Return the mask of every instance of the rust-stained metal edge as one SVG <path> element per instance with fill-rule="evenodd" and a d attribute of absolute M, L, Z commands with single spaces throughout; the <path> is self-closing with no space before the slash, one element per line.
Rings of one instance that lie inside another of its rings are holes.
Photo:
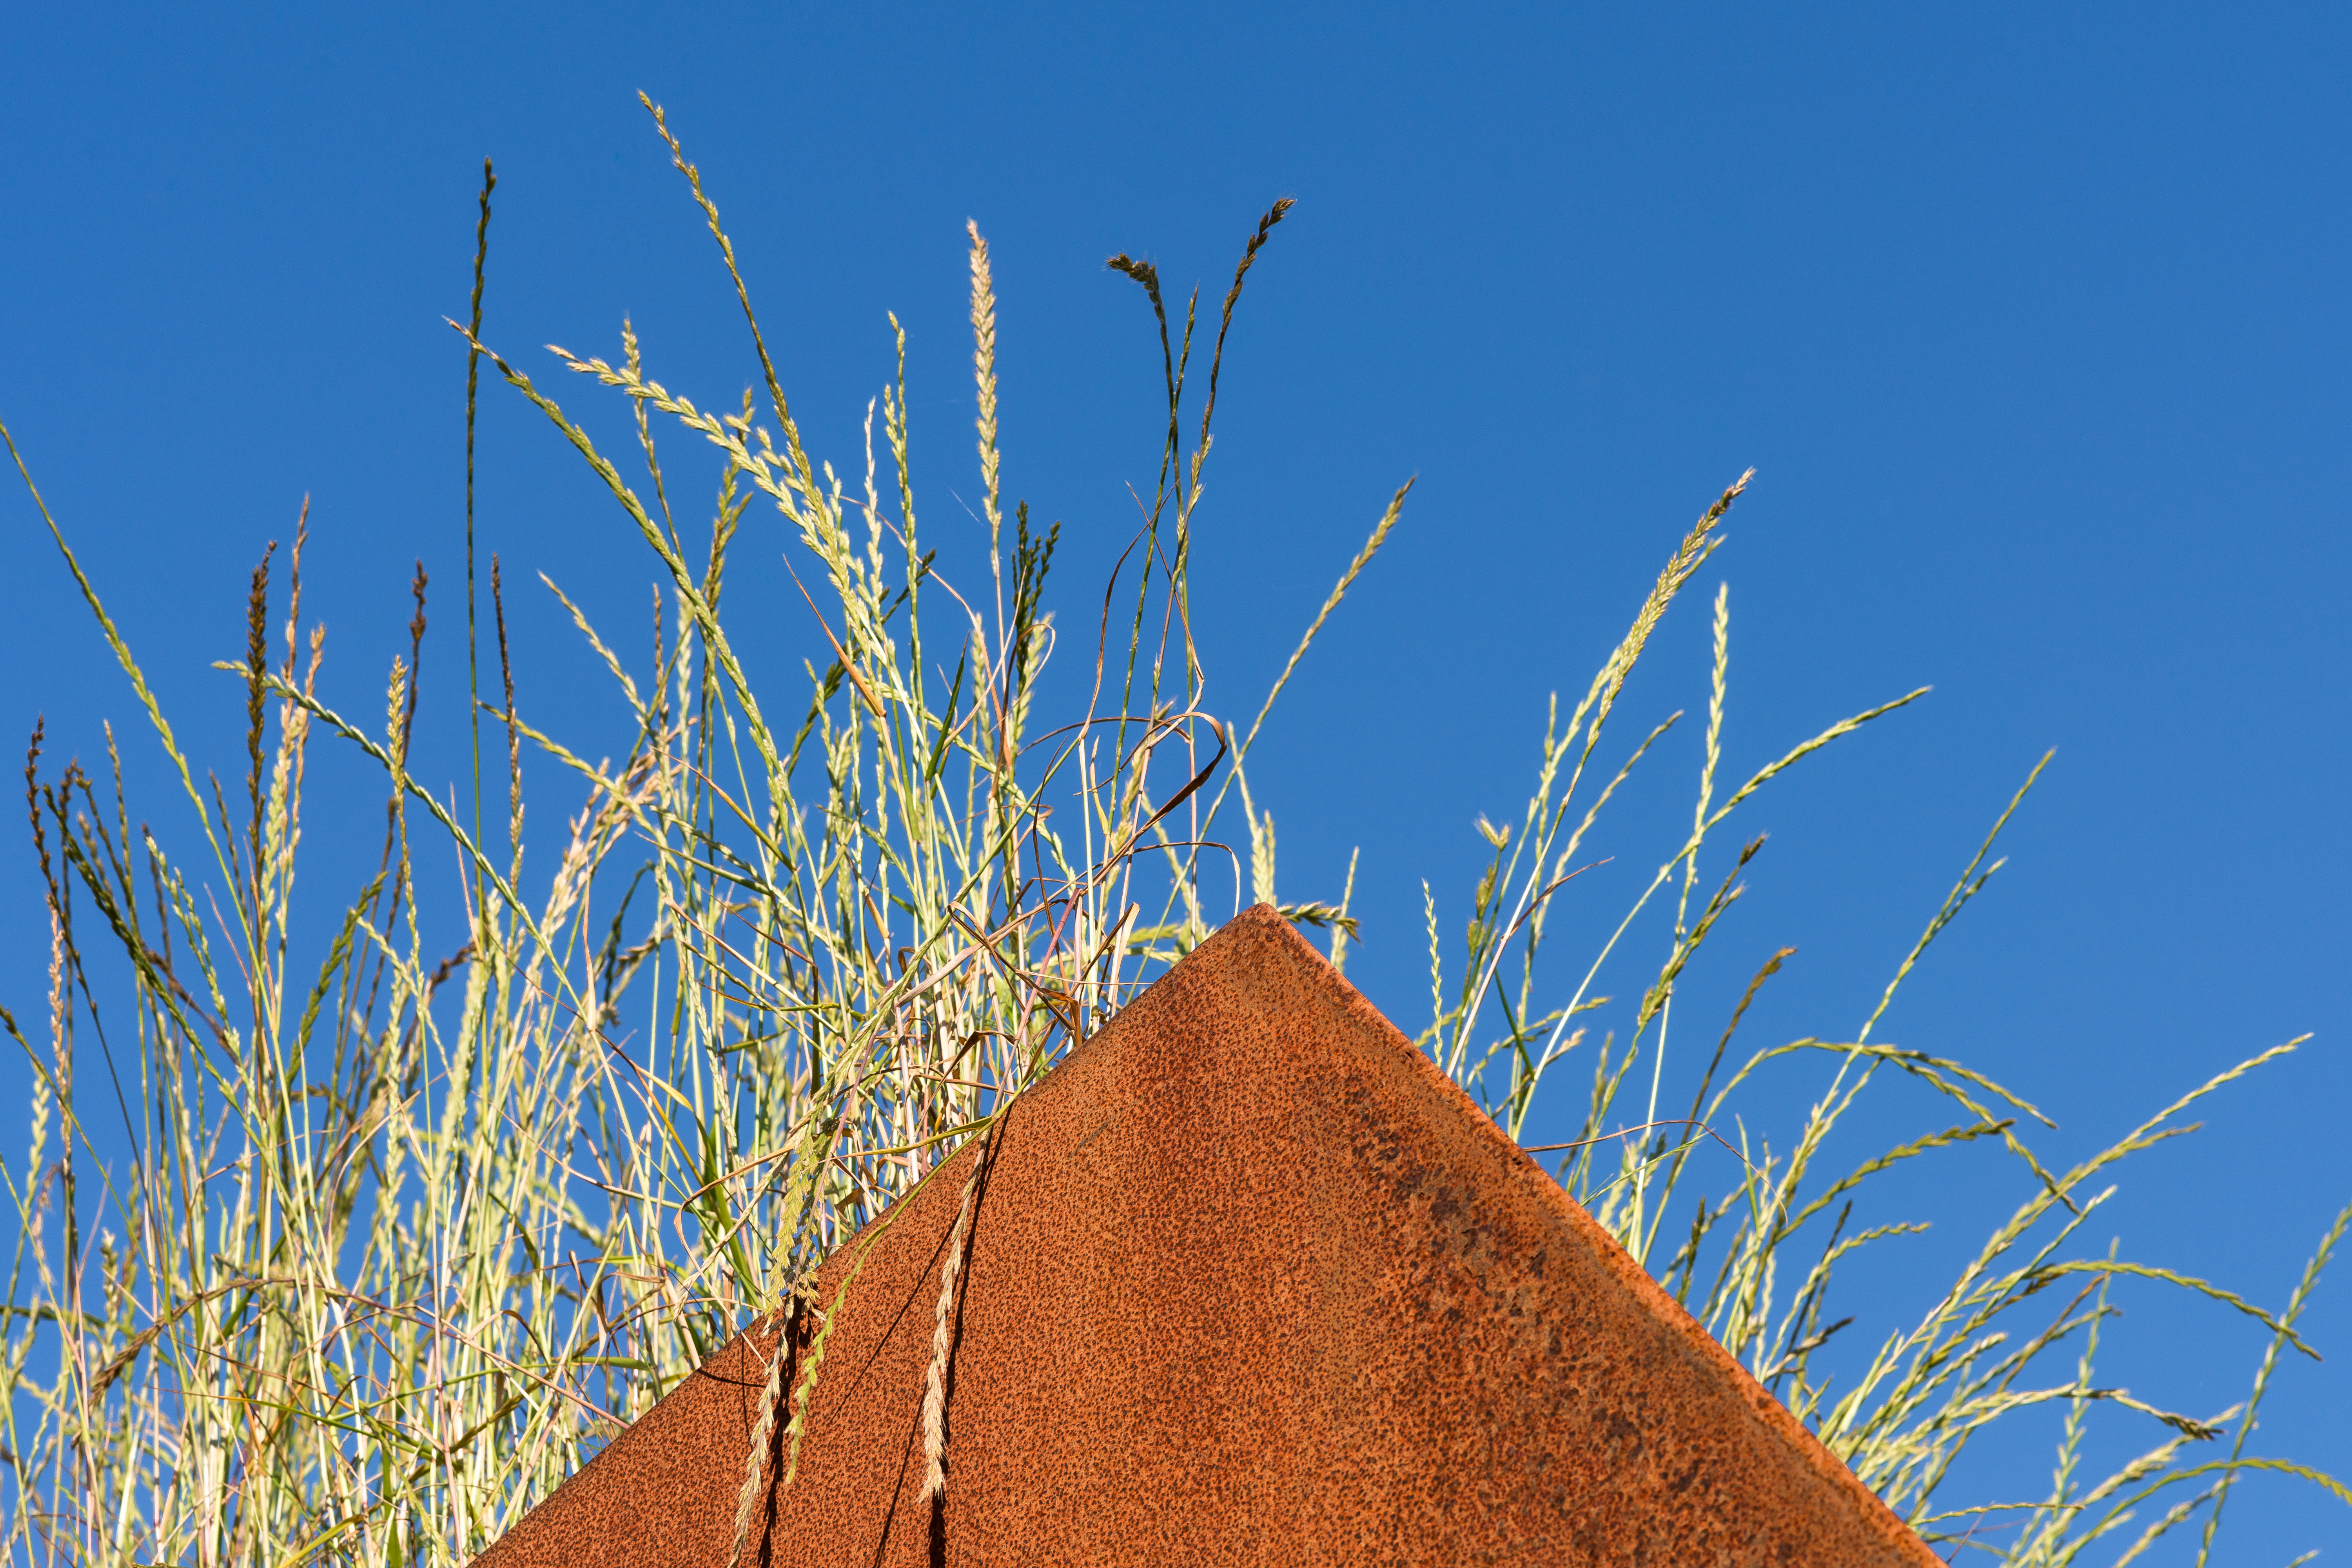
<path fill-rule="evenodd" d="M 821 1373 L 797 1481 L 779 1494 L 780 1440 L 746 1563 L 1191 1562 L 1937 1563 L 1921 1542 L 1424 1056 L 1269 908 L 1229 922 L 1032 1089 L 1012 1115 L 976 1215 L 969 1280 L 955 1305 L 946 1500 L 925 1503 L 919 1411 L 943 1252 L 978 1146 L 961 1149 L 923 1190 L 837 1250 L 818 1279 L 830 1301 L 855 1248 L 872 1247 Z M 740 1335 L 485 1552 L 478 1568 L 725 1568 L 739 1485 L 774 1334 Z M 788 1389 L 806 1373 L 807 1324 L 784 1343 Z M 1235 1222 L 1217 1207 L 1238 1194 L 1274 1207 Z M 1252 1079 L 1240 1065 L 1287 1055 L 1281 1077 Z M 1105 1136 L 1125 1116 L 1153 1128 L 1154 1138 Z M 1236 1294 L 1289 1291 L 1287 1316 Z M 1104 1217 L 1127 1194 L 1158 1206 Z M 1321 1152 L 1286 1166 L 1290 1145 Z M 1517 1399 L 1536 1423 L 1505 1418 Z"/>

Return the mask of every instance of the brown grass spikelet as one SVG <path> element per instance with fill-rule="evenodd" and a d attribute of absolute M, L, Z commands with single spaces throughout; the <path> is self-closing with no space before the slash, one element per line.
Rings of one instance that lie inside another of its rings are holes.
<path fill-rule="evenodd" d="M 491 565 L 492 599 L 502 682 L 505 723 L 507 728 L 509 782 L 509 850 L 519 863 L 521 852 L 521 835 L 524 812 L 520 776 L 520 751 L 517 722 L 513 673 L 503 604 L 500 560 L 494 552 Z"/>
<path fill-rule="evenodd" d="M 248 784 L 252 817 L 248 847 L 257 885 L 255 891 L 257 908 L 264 808 L 262 795 L 263 760 L 262 746 L 266 728 L 265 700 L 268 665 L 268 602 L 270 565 L 278 544 L 272 540 L 251 574 L 247 605 L 247 694 Z"/>
<path fill-rule="evenodd" d="M 1153 263 L 1135 259 L 1122 252 L 1107 258 L 1106 267 L 1128 276 L 1144 287 L 1156 305 L 1160 300 L 1160 284 Z"/>
<path fill-rule="evenodd" d="M 1162 350 L 1164 380 L 1169 406 L 1169 426 L 1161 475 L 1162 499 L 1170 465 L 1175 462 L 1180 444 L 1178 419 L 1181 373 L 1171 342 L 1164 298 L 1156 267 L 1149 261 L 1137 260 L 1122 251 L 1106 259 L 1106 268 L 1123 274 L 1142 286 L 1153 308 Z M 1184 357 L 1188 363 L 1191 342 L 1191 319 L 1188 314 L 1184 341 Z M 1156 525 L 1160 500 L 1155 498 L 1153 515 Z"/>
<path fill-rule="evenodd" d="M 415 610 L 408 627 L 412 644 L 408 666 L 409 674 L 405 695 L 405 706 L 400 727 L 400 745 L 395 754 L 399 767 L 405 770 L 408 745 L 412 737 L 419 692 L 417 682 L 421 676 L 422 643 L 427 626 L 426 604 L 428 576 L 421 558 L 415 562 L 411 589 Z"/>
<path fill-rule="evenodd" d="M 775 1342 L 770 1354 L 758 1416 L 751 1436 L 742 1484 L 739 1491 L 732 1540 L 726 1568 L 737 1568 L 757 1505 L 778 1412 L 782 1403 L 782 1379 L 792 1338 L 790 1314 L 782 1310 L 775 1314 Z M 753 1325 L 753 1337 L 756 1343 L 757 1323 Z"/>
<path fill-rule="evenodd" d="M 805 1434 L 810 1405 L 833 1332 L 842 1316 L 852 1289 L 870 1253 L 861 1249 L 836 1291 L 829 1307 L 819 1309 L 812 1302 L 807 1310 L 817 1313 L 818 1329 L 810 1341 L 806 1358 L 807 1365 L 802 1373 L 793 1396 L 793 1414 L 786 1426 L 787 1465 L 781 1485 L 789 1487 L 796 1477 L 799 1447 Z"/>
<path fill-rule="evenodd" d="M 1220 328 L 1212 361 L 1210 384 L 1202 413 L 1202 438 L 1205 443 L 1215 404 L 1223 350 L 1246 277 L 1273 228 L 1281 222 L 1296 203 L 1293 197 L 1278 197 L 1261 218 L 1236 267 L 1235 274 L 1223 306 Z"/>
<path fill-rule="evenodd" d="M 940 1277 L 940 1291 L 936 1303 L 931 1361 L 927 1373 L 922 1421 L 926 1470 L 921 1500 L 928 1503 L 943 1496 L 946 1487 L 944 1462 L 947 1379 L 952 1340 L 951 1327 L 961 1278 L 963 1270 L 977 1191 L 986 1168 L 992 1143 L 985 1135 L 972 1170 L 963 1187 L 958 1216 L 950 1235 Z"/>

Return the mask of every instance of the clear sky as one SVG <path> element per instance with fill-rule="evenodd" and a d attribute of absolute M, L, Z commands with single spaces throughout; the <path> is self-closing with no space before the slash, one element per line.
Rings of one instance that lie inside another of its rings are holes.
<path fill-rule="evenodd" d="M 1771 840 L 1696 994 L 1704 1013 L 1780 944 L 1801 949 L 1748 1028 L 1847 1037 L 2014 786 L 2046 747 L 2059 754 L 2012 831 L 2010 866 L 1932 954 L 1883 1033 L 1990 1071 L 2052 1111 L 2051 1160 L 2085 1153 L 2223 1065 L 2308 1030 L 2312 1045 L 2211 1104 L 2206 1131 L 2126 1165 L 2109 1224 L 2126 1251 L 2277 1302 L 2352 1185 L 2347 700 L 2347 215 L 2352 17 L 2326 6 L 1582 7 L 212 7 L 16 5 L 0 10 L 0 408 L 170 708 L 226 774 L 236 767 L 236 697 L 205 666 L 239 651 L 244 574 L 312 497 L 311 600 L 329 621 L 333 695 L 369 710 L 404 626 L 410 561 L 424 556 L 453 628 L 462 573 L 462 353 L 440 318 L 464 312 L 481 157 L 500 170 L 486 338 L 529 364 L 545 342 L 610 354 L 629 312 L 658 377 L 708 403 L 731 404 L 750 367 L 709 243 L 633 95 L 663 101 L 725 211 L 814 446 L 842 460 L 888 366 L 887 309 L 908 325 L 915 414 L 937 495 L 972 497 L 961 225 L 977 218 L 997 258 L 1006 490 L 1065 522 L 1064 616 L 1080 620 L 1156 459 L 1156 349 L 1138 291 L 1100 265 L 1121 249 L 1219 292 L 1252 222 L 1276 195 L 1299 202 L 1253 278 L 1227 366 L 1194 590 L 1215 694 L 1244 719 L 1391 490 L 1420 476 L 1403 522 L 1278 709 L 1252 779 L 1279 824 L 1284 897 L 1335 897 L 1352 846 L 1367 937 L 1349 971 L 1408 1030 L 1426 1020 L 1420 879 L 1458 931 L 1482 847 L 1471 822 L 1521 809 L 1549 691 L 1580 692 L 1685 523 L 1743 468 L 1759 470 L 1717 557 L 1663 631 L 1620 728 L 1705 705 L 1705 596 L 1732 584 L 1731 772 L 1741 773 L 1833 718 L 1929 682 L 1934 695 L 1814 760 L 1743 811 Z M 650 564 L 543 423 L 486 387 L 480 526 L 515 583 L 547 570 L 609 622 L 642 615 Z M 132 704 L 20 491 L 0 496 L 0 735 L 49 715 L 57 753 L 99 752 L 101 716 L 127 733 L 136 778 L 160 785 Z M 2210 1415 L 2239 1398 L 2262 1342 L 2223 1310 L 2130 1292 L 2109 1375 L 2146 1398 Z M 2328 1363 L 2287 1369 L 2254 1448 L 2352 1470 L 2352 1278 L 2333 1280 L 2306 1321 Z M 1958 1160 L 1904 1191 L 1939 1227 L 1916 1276 L 1860 1280 L 1852 1310 L 1896 1311 L 2020 1194 L 1995 1162 Z M 1685 735 L 1608 831 L 1580 933 L 1670 849 L 1697 765 Z M 593 741 L 618 712 L 545 602 L 518 605 L 526 705 Z M 2283 1484 L 2254 1483 L 2233 1506 L 2231 1562 L 2352 1545 L 2352 1510 Z M 42 991 L 30 852 L 0 850 L 0 995 L 23 1015 Z M 428 709 L 463 704 L 448 642 L 428 657 Z M 2039 1447 L 2000 1474 L 2039 1493 L 2048 1465 Z M 1923 1131 L 1935 1111 L 1897 1097 L 1889 1132 Z"/>

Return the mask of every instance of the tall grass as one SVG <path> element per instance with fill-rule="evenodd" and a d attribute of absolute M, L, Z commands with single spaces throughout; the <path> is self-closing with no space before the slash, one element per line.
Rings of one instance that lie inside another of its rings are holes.
<path fill-rule="evenodd" d="M 133 825 L 113 731 L 103 767 L 49 764 L 37 727 L 24 776 L 50 934 L 47 1005 L 5 1016 L 36 1080 L 26 1150 L 0 1164 L 16 1219 L 0 1360 L 0 1534 L 9 1563 L 462 1563 L 756 1315 L 806 1310 L 816 1261 L 915 1189 L 1067 1048 L 1241 905 L 1274 898 L 1275 824 L 1250 792 L 1247 756 L 1286 682 L 1403 512 L 1400 488 L 1245 729 L 1205 710 L 1187 584 L 1223 351 L 1249 272 L 1289 205 L 1277 202 L 1251 236 L 1209 337 L 1197 294 L 1171 300 L 1150 263 L 1112 258 L 1153 312 L 1168 413 L 1155 481 L 1113 580 L 1079 599 L 1084 708 L 1035 711 L 1064 626 L 1047 606 L 1057 533 L 1001 494 L 991 258 L 969 233 L 984 578 L 951 584 L 919 518 L 903 332 L 848 478 L 806 450 L 719 212 L 658 110 L 648 105 L 740 304 L 760 384 L 736 408 L 707 409 L 651 378 L 626 323 L 615 358 L 553 353 L 583 389 L 625 400 L 634 479 L 560 399 L 488 345 L 483 307 L 492 185 L 487 166 L 468 322 L 467 725 L 474 776 L 464 798 L 412 771 L 428 590 L 380 692 L 331 702 L 301 584 L 303 534 L 255 568 L 237 681 L 247 730 L 241 789 L 197 772 L 27 471 L 27 487 L 190 808 L 170 839 Z M 1723 1026 L 1676 1014 L 1675 990 L 1732 900 L 1753 846 L 1725 853 L 1717 829 L 1782 771 L 1911 698 L 1839 721 L 1728 789 L 1721 770 L 1729 602 L 1716 596 L 1706 742 L 1691 827 L 1599 952 L 1564 968 L 1538 957 L 1602 811 L 1667 725 L 1622 748 L 1601 733 L 1668 608 L 1716 547 L 1743 478 L 1690 529 L 1566 723 L 1552 715 L 1523 822 L 1496 828 L 1460 955 L 1447 961 L 1430 897 L 1431 1055 L 1517 1136 L 1554 1067 L 1592 1063 L 1584 1127 L 1559 1167 L 1567 1187 L 1882 1495 L 1922 1529 L 2020 1564 L 2126 1560 L 2202 1516 L 2201 1563 L 2232 1482 L 2263 1468 L 2336 1482 L 2246 1449 L 2255 1411 L 2346 1219 L 2339 1215 L 2284 1310 L 2097 1248 L 2087 1232 L 2116 1161 L 2177 1133 L 2188 1105 L 2294 1047 L 2284 1044 L 2215 1077 L 2090 1161 L 2053 1172 L 2030 1152 L 2031 1105 L 1975 1072 L 1871 1037 L 1903 977 L 1997 868 L 1990 837 L 1858 1032 L 1733 1053 L 1738 1022 L 1776 957 Z M 633 717 L 624 753 L 595 763 L 534 724 L 513 679 L 500 563 L 478 599 L 471 509 L 472 416 L 483 361 L 588 464 L 656 567 L 656 647 L 641 664 L 563 601 Z M 2021 1204 L 1958 1276 L 1893 1327 L 1843 1391 L 1821 1370 L 1834 1268 L 1902 1224 L 1847 1228 L 1859 1189 L 1890 1166 L 1982 1139 L 2011 1152 Z M 2266 1348 L 2243 1406 L 2192 1419 L 2096 1384 L 2092 1362 L 2112 1288 L 2144 1281 L 2200 1293 L 2247 1317 Z M 295 899 L 312 741 L 362 752 L 384 777 L 380 867 L 362 885 Z M 805 688 L 755 687 L 728 628 L 776 608 L 728 592 L 733 545 L 772 517 L 791 541 L 792 598 L 812 625 Z M 2047 1405 L 2060 1415 L 2060 1460 L 2047 1497 L 1957 1507 L 1945 1483 L 1976 1434 Z M 1916 1079 L 1951 1103 L 1952 1121 L 1827 1178 L 1816 1168 L 1874 1082 Z M 1811 1113 L 1780 1142 L 1743 1131 L 1737 1094 L 1764 1070 L 1817 1075 Z M 2148 1426 L 2151 1447 L 2103 1481 L 2077 1477 L 2088 1418 L 2098 1405 Z M 1660 967 L 1599 1045 L 1600 977 L 1664 931 Z M 673 505 L 676 431 L 716 471 L 708 512 Z M 1346 961 L 1353 872 L 1337 901 L 1285 905 Z M 541 844 L 524 805 L 567 788 L 576 805 Z M 806 1384 L 771 1400 L 797 1455 Z M 1735 1173 L 1717 1196 L 1694 1191 L 1702 1170 Z"/>

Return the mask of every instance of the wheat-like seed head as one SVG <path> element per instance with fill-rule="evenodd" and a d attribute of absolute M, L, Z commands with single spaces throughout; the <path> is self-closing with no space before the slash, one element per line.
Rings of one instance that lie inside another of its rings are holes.
<path fill-rule="evenodd" d="M 992 1146 L 985 1137 L 962 1190 L 957 1217 L 951 1229 L 941 1270 L 940 1293 L 936 1300 L 932 1353 L 927 1372 L 921 1415 L 925 1461 L 925 1478 L 921 1496 L 926 1504 L 942 1497 L 947 1487 L 945 1468 L 947 1385 L 952 1339 L 952 1319 L 957 1299 L 959 1281 L 963 1269 L 975 1199 Z"/>
<path fill-rule="evenodd" d="M 767 1371 L 747 1456 L 743 1480 L 739 1489 L 732 1537 L 726 1568 L 737 1568 L 757 1506 L 778 1410 L 782 1402 L 783 1370 L 791 1341 L 789 1320 L 783 1312 L 774 1314 L 775 1342 L 767 1358 Z M 759 1324 L 755 1321 L 746 1338 L 755 1347 Z"/>
<path fill-rule="evenodd" d="M 968 220 L 967 232 L 970 239 L 971 321 L 974 337 L 974 369 L 978 398 L 978 448 L 982 468 L 985 512 L 992 540 L 1002 526 L 997 437 L 997 387 L 994 359 L 996 328 L 995 303 L 988 245 L 972 220 Z"/>

